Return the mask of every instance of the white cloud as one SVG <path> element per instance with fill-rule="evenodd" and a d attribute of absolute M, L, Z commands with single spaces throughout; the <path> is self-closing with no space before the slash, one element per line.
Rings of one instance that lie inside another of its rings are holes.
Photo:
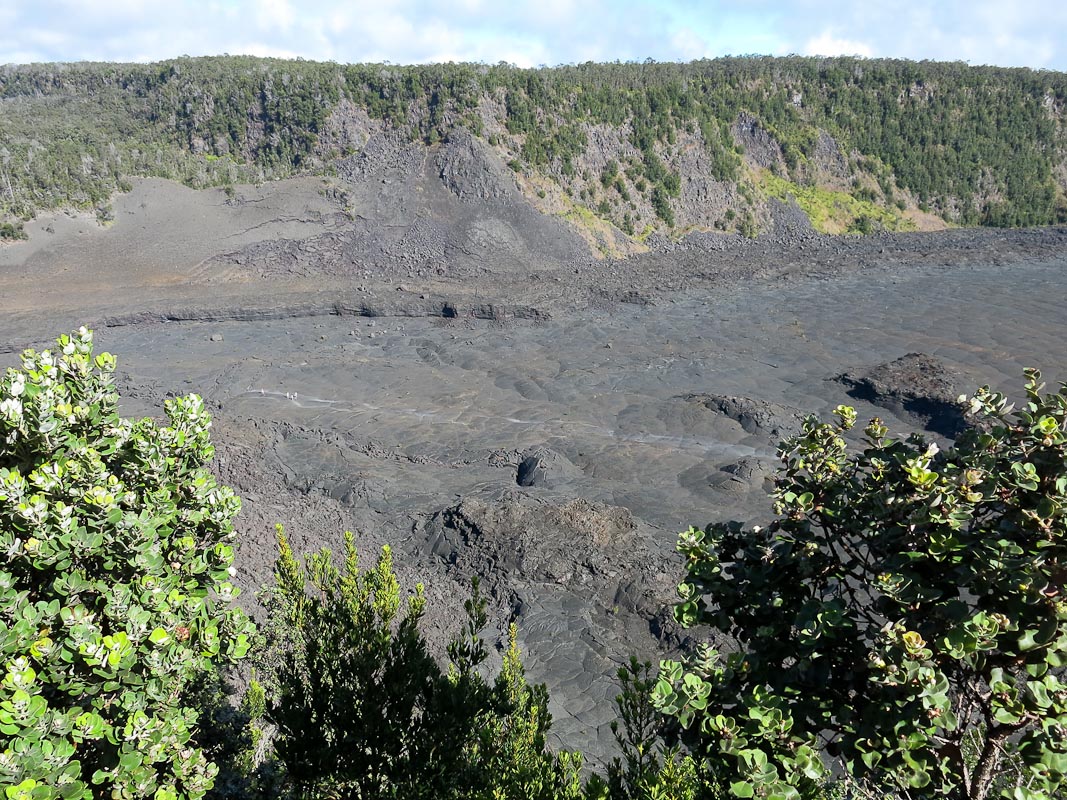
<path fill-rule="evenodd" d="M 291 30 L 295 18 L 295 14 L 292 7 L 287 0 L 260 0 L 256 5 L 256 18 L 259 28 L 263 30 L 276 29 L 284 33 Z"/>
<path fill-rule="evenodd" d="M 1036 0 L 1009 4 L 1001 0 L 939 0 L 935 3 L 918 0 L 898 0 L 891 4 L 857 3 L 852 0 L 788 0 L 789 18 L 780 20 L 780 33 L 788 31 L 794 42 L 802 42 L 805 53 L 820 49 L 846 52 L 858 45 L 866 45 L 872 56 L 953 61 L 961 60 L 976 64 L 1067 69 L 1067 4 L 1059 0 Z M 834 40 L 854 47 L 830 47 Z"/>
<path fill-rule="evenodd" d="M 38 62 L 42 61 L 36 51 L 11 49 L 7 49 L 4 42 L 0 42 L 0 52 L 4 53 L 0 57 L 0 65 L 11 64 L 26 64 Z"/>
<path fill-rule="evenodd" d="M 824 31 L 819 35 L 809 39 L 804 43 L 801 53 L 805 55 L 820 56 L 859 56 L 868 57 L 872 56 L 874 51 L 871 46 L 863 42 L 836 36 L 830 31 Z"/>
<path fill-rule="evenodd" d="M 699 59 L 709 55 L 710 47 L 705 40 L 690 29 L 684 28 L 674 33 L 670 39 L 671 50 L 677 53 L 677 59 L 686 61 Z"/>
<path fill-rule="evenodd" d="M 520 3 L 515 4 L 524 10 L 527 16 L 535 16 L 543 24 L 554 26 L 565 24 L 570 21 L 582 11 L 588 11 L 596 3 L 584 3 L 573 0 L 540 0 L 536 2 Z"/>
<path fill-rule="evenodd" d="M 505 61 L 527 66 L 598 60 L 679 60 L 743 53 L 850 55 L 948 60 L 1067 69 L 1067 1 L 1035 0 L 1010 6 L 1002 0 L 897 0 L 893 4 L 838 0 L 612 0 L 418 0 L 37 0 L 0 0 L 0 62 L 75 60 L 161 60 L 183 54 L 200 55 L 242 51 L 346 62 L 377 61 L 412 63 L 438 60 Z"/>
<path fill-rule="evenodd" d="M 346 9 L 338 9 L 332 11 L 323 18 L 321 25 L 325 36 L 327 31 L 337 34 L 346 33 L 354 24 L 354 19 L 350 10 Z"/>
<path fill-rule="evenodd" d="M 273 46 L 264 42 L 238 40 L 228 46 L 225 52 L 235 55 L 248 55 L 266 58 L 295 59 L 303 56 L 299 52 Z"/>

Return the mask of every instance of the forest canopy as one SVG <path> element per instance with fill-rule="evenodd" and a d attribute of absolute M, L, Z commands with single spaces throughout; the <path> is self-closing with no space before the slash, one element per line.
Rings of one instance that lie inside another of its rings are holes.
<path fill-rule="evenodd" d="M 114 191 L 127 190 L 131 176 L 162 176 L 200 187 L 269 180 L 304 172 L 320 173 L 354 148 L 336 133 L 338 116 L 358 117 L 432 146 L 459 126 L 514 154 L 514 165 L 568 185 L 592 208 L 608 200 L 619 207 L 617 225 L 632 191 L 642 194 L 665 226 L 673 227 L 672 200 L 680 192 L 682 140 L 702 142 L 711 178 L 745 188 L 761 179 L 745 169 L 744 148 L 735 134 L 739 118 L 753 121 L 781 153 L 781 173 L 795 185 L 819 183 L 820 176 L 810 163 L 829 136 L 849 161 L 845 192 L 888 209 L 907 200 L 953 224 L 1008 226 L 1051 224 L 1067 220 L 1067 73 L 922 61 L 794 57 L 734 57 L 684 63 L 592 63 L 526 70 L 505 64 L 357 65 L 225 56 L 180 59 L 150 64 L 41 64 L 0 66 L 0 216 L 9 237 L 39 210 L 58 207 L 105 208 Z M 611 183 L 579 169 L 593 129 L 615 128 L 634 156 Z"/>

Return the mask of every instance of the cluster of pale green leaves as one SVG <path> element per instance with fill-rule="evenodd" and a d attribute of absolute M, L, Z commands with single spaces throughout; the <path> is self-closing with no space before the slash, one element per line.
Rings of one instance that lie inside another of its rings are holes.
<path fill-rule="evenodd" d="M 0 569 L 0 784 L 8 785 L 7 796 L 19 800 L 92 797 L 177 799 L 201 797 L 211 785 L 215 769 L 191 742 L 198 714 L 180 703 L 181 693 L 193 678 L 214 664 L 243 657 L 253 628 L 244 613 L 233 607 L 233 520 L 241 504 L 230 488 L 218 485 L 205 466 L 214 451 L 209 441 L 210 417 L 196 395 L 166 402 L 167 424 L 121 419 L 113 377 L 115 359 L 105 352 L 93 357 L 93 334 L 85 328 L 59 339 L 57 351 L 24 352 L 21 370 L 9 369 L 0 383 L 0 548 L 6 556 Z"/>
<path fill-rule="evenodd" d="M 1003 396 L 983 388 L 969 402 L 972 426 L 945 452 L 918 436 L 894 441 L 877 419 L 865 428 L 863 450 L 853 455 L 845 441 L 857 418 L 853 408 L 839 407 L 834 424 L 808 419 L 801 434 L 782 445 L 783 468 L 776 481 L 776 521 L 764 529 L 725 523 L 683 533 L 678 545 L 688 562 L 676 612 L 682 625 L 712 625 L 732 646 L 704 646 L 683 662 L 665 662 L 653 697 L 661 711 L 677 720 L 707 768 L 719 772 L 736 797 L 796 798 L 816 792 L 830 780 L 832 762 L 851 777 L 912 797 L 943 796 L 977 800 L 995 793 L 1024 800 L 1051 798 L 1067 776 L 1067 689 L 1062 669 L 1067 662 L 1067 387 L 1045 395 L 1037 371 L 1027 371 L 1026 406 L 1015 412 Z M 1003 770 L 1009 751 L 1015 771 Z"/>

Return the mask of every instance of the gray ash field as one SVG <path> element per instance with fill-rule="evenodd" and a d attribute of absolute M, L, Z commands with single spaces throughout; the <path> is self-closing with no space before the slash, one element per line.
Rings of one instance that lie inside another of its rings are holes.
<path fill-rule="evenodd" d="M 368 562 L 383 543 L 393 545 L 403 583 L 425 582 L 430 599 L 426 630 L 439 646 L 456 628 L 471 575 L 480 575 L 494 602 L 494 641 L 515 618 L 531 679 L 549 684 L 557 743 L 603 757 L 610 749 L 614 670 L 632 654 L 655 659 L 680 643 L 667 611 L 682 566 L 672 547 L 680 528 L 731 518 L 757 521 L 771 513 L 765 491 L 776 466 L 775 447 L 808 413 L 827 414 L 838 402 L 855 404 L 862 419 L 880 414 L 899 433 L 926 428 L 942 436 L 950 395 L 986 384 L 1018 395 L 1024 366 L 1039 366 L 1050 381 L 1067 380 L 1067 230 L 971 231 L 839 239 L 813 235 L 783 206 L 777 232 L 755 242 L 700 234 L 623 260 L 595 260 L 582 238 L 558 218 L 541 216 L 524 202 L 510 178 L 469 150 L 416 161 L 378 155 L 389 176 L 357 163 L 332 182 L 303 179 L 241 190 L 235 199 L 146 180 L 117 200 L 114 226 L 62 215 L 32 223 L 30 242 L 0 247 L 0 341 L 11 364 L 22 346 L 41 345 L 82 322 L 96 326 L 98 347 L 117 353 L 126 413 L 158 416 L 167 395 L 200 392 L 214 411 L 217 472 L 242 495 L 240 577 L 248 605 L 272 574 L 274 524 L 284 523 L 297 550 L 339 547 L 343 530 L 353 530 Z"/>

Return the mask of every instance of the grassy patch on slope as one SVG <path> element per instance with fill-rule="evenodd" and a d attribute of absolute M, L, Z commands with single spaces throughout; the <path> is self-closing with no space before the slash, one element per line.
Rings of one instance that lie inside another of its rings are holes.
<path fill-rule="evenodd" d="M 878 230 L 901 231 L 914 230 L 914 224 L 903 216 L 894 208 L 885 208 L 867 200 L 861 200 L 845 192 L 830 190 L 815 186 L 802 186 L 765 170 L 760 170 L 756 181 L 767 196 L 787 201 L 792 197 L 809 218 L 817 232 L 833 234 L 848 233 L 869 233 Z"/>
<path fill-rule="evenodd" d="M 618 230 L 608 221 L 596 215 L 591 209 L 564 196 L 567 206 L 559 215 L 577 229 L 578 233 L 587 241 L 597 258 L 618 258 L 646 250 L 641 239 L 633 240 Z M 627 246 L 629 242 L 635 242 L 635 246 Z"/>

